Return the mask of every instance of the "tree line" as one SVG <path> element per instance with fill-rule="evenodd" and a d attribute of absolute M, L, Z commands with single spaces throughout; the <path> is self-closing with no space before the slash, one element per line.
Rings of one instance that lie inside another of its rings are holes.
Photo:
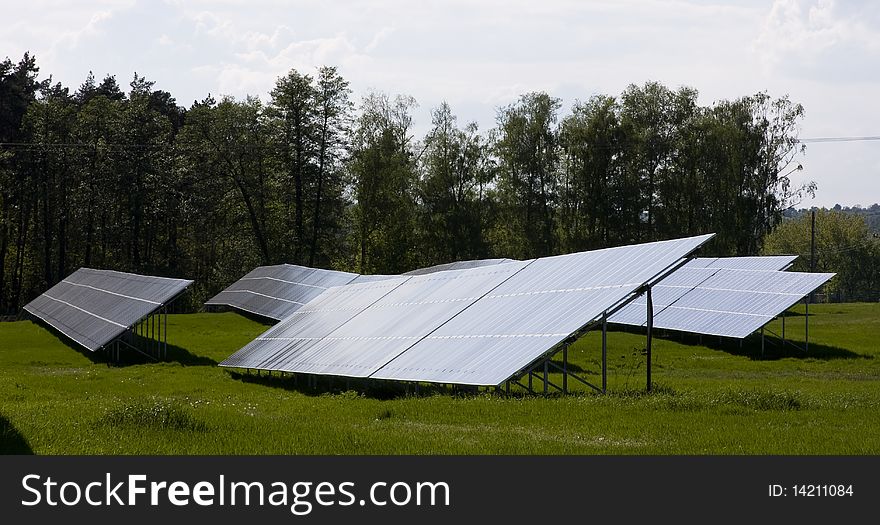
<path fill-rule="evenodd" d="M 749 255 L 761 252 L 764 237 L 781 221 L 783 211 L 816 188 L 813 184 L 794 187 L 789 177 L 804 149 L 796 137 L 804 108 L 785 97 L 774 99 L 764 92 L 700 106 L 695 88 L 672 89 L 657 82 L 629 86 L 618 96 L 596 95 L 577 102 L 565 113 L 560 99 L 543 92 L 527 93 L 498 110 L 494 128 L 483 131 L 474 123 L 461 123 L 445 101 L 432 110 L 430 131 L 416 137 L 413 118 L 416 101 L 410 96 L 371 92 L 357 98 L 337 69 L 326 65 L 313 72 L 291 71 L 278 79 L 267 98 L 206 97 L 185 109 L 172 96 L 136 73 L 125 90 L 111 74 L 99 80 L 90 73 L 76 90 L 41 77 L 35 58 L 27 53 L 20 61 L 0 61 L 0 314 L 12 312 L 81 265 L 195 279 L 191 308 L 259 264 L 291 263 L 365 273 L 395 273 L 448 261 L 492 257 L 528 258 L 710 232 L 718 234 L 705 251 L 717 255 Z"/>
<path fill-rule="evenodd" d="M 836 301 L 880 301 L 880 234 L 871 230 L 869 219 L 880 213 L 880 205 L 875 204 L 869 208 L 843 208 L 839 204 L 830 209 L 787 210 L 783 221 L 765 238 L 763 254 L 786 254 L 799 255 L 791 270 L 800 271 L 833 272 L 837 274 L 824 288 L 825 299 Z M 812 218 L 815 213 L 815 228 Z"/>

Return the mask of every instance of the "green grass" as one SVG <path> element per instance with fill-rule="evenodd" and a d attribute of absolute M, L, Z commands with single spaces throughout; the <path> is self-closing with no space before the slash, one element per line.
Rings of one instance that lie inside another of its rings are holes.
<path fill-rule="evenodd" d="M 342 391 L 346 382 L 337 378 L 330 389 L 324 377 L 318 390 L 307 389 L 301 380 L 246 376 L 214 365 L 266 329 L 262 325 L 232 313 L 169 316 L 170 362 L 110 366 L 73 348 L 31 321 L 0 323 L 0 452 L 49 454 L 629 454 L 878 454 L 880 445 L 880 304 L 836 304 L 811 306 L 810 352 L 767 344 L 762 359 L 759 338 L 753 337 L 743 345 L 707 337 L 671 335 L 654 339 L 654 394 L 644 394 L 644 335 L 624 332 L 609 332 L 609 393 L 605 396 L 585 391 L 567 397 L 507 396 L 485 392 L 460 396 L 423 388 L 419 397 L 387 385 L 371 385 L 366 390 Z M 593 332 L 573 345 L 568 353 L 573 368 L 598 383 L 600 334 Z M 786 336 L 802 342 L 804 333 L 802 306 L 787 319 Z M 768 327 L 778 333 L 782 324 L 777 320 Z"/>

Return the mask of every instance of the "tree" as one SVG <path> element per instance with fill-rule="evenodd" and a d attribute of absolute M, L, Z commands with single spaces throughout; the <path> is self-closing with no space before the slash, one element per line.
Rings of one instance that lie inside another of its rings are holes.
<path fill-rule="evenodd" d="M 410 97 L 398 96 L 393 99 L 382 93 L 373 93 L 363 98 L 360 115 L 354 128 L 349 173 L 351 177 L 355 202 L 352 215 L 357 256 L 355 266 L 360 273 L 398 273 L 411 269 L 414 265 L 416 247 L 413 236 L 415 215 L 414 184 L 416 179 L 414 157 L 410 147 L 412 118 L 410 112 L 416 101 Z"/>
<path fill-rule="evenodd" d="M 334 238 L 341 226 L 338 218 L 342 215 L 346 202 L 343 195 L 344 185 L 342 174 L 342 163 L 348 143 L 347 138 L 352 110 L 349 83 L 340 76 L 335 67 L 326 66 L 319 68 L 315 92 L 316 104 L 315 148 L 317 157 L 316 181 L 314 195 L 312 230 L 309 253 L 309 266 L 314 266 L 319 257 L 325 261 L 332 257 L 330 246 L 319 246 L 319 241 L 325 236 L 324 232 L 329 231 Z"/>
<path fill-rule="evenodd" d="M 494 144 L 494 150 L 498 165 L 498 187 L 501 210 L 501 221 L 496 226 L 494 235 L 502 253 L 518 258 L 525 258 L 548 255 L 554 252 L 553 221 L 554 200 L 556 193 L 558 154 L 555 126 L 561 101 L 541 91 L 522 95 L 517 103 L 502 108 L 498 115 L 498 127 Z"/>
<path fill-rule="evenodd" d="M 803 116 L 803 107 L 793 103 L 786 97 L 773 101 L 764 93 L 731 101 L 722 101 L 711 108 L 714 121 L 706 150 L 711 163 L 708 169 L 715 170 L 706 195 L 711 199 L 709 207 L 716 216 L 714 225 L 724 225 L 713 243 L 720 252 L 738 255 L 758 254 L 763 239 L 781 219 L 783 210 L 807 194 L 814 193 L 815 183 L 808 183 L 792 189 L 789 175 L 801 166 L 794 162 L 804 149 L 797 139 L 798 122 Z"/>
<path fill-rule="evenodd" d="M 478 133 L 476 124 L 468 124 L 463 130 L 457 127 L 456 118 L 448 104 L 444 102 L 432 112 L 433 127 L 426 137 L 420 161 L 421 175 L 418 187 L 420 229 L 424 246 L 422 264 L 427 265 L 483 257 L 485 252 L 480 214 L 483 194 L 480 190 L 480 181 L 485 179 L 486 161 L 486 145 Z"/>
<path fill-rule="evenodd" d="M 201 103 L 193 106 L 187 114 L 187 121 L 179 136 L 181 161 L 191 166 L 191 173 L 201 181 L 211 181 L 218 177 L 230 182 L 234 194 L 240 199 L 228 209 L 231 216 L 236 218 L 243 208 L 242 222 L 249 225 L 261 264 L 271 264 L 275 259 L 269 235 L 270 221 L 268 200 L 271 194 L 271 162 L 268 155 L 269 133 L 261 102 L 255 96 L 239 102 L 230 97 L 224 97 L 218 104 L 210 97 Z M 240 264 L 245 262 L 248 258 L 239 258 Z"/>
<path fill-rule="evenodd" d="M 880 291 L 880 242 L 871 235 L 863 218 L 836 211 L 816 210 L 816 271 L 838 273 L 826 286 L 826 290 L 838 300 L 864 300 L 872 292 Z M 811 230 L 811 214 L 805 214 L 798 218 L 782 222 L 764 240 L 763 253 L 767 255 L 782 254 L 799 255 L 792 270 L 810 271 Z"/>
<path fill-rule="evenodd" d="M 604 247 L 619 241 L 629 241 L 638 232 L 639 200 L 631 197 L 638 195 L 637 185 L 628 177 L 622 163 L 624 142 L 623 130 L 620 123 L 620 109 L 614 97 L 594 96 L 585 103 L 575 102 L 571 113 L 562 120 L 559 133 L 561 157 L 557 234 L 562 253 Z"/>
<path fill-rule="evenodd" d="M 697 92 L 689 87 L 673 91 L 658 82 L 650 82 L 642 86 L 630 85 L 621 96 L 621 124 L 624 128 L 627 139 L 626 159 L 633 178 L 639 181 L 642 204 L 639 211 L 644 210 L 645 218 L 640 239 L 653 240 L 658 237 L 656 209 L 663 210 L 664 195 L 658 191 L 665 187 L 666 180 L 677 175 L 673 165 L 678 137 L 685 130 L 685 125 L 696 109 Z"/>
<path fill-rule="evenodd" d="M 30 105 L 22 124 L 28 138 L 35 146 L 31 151 L 29 171 L 37 187 L 38 214 L 40 227 L 36 232 L 42 248 L 42 286 L 52 286 L 66 274 L 67 265 L 68 227 L 71 213 L 70 192 L 75 183 L 71 150 L 64 146 L 70 143 L 75 115 L 75 105 L 67 87 L 56 84 L 44 90 L 41 98 Z"/>
<path fill-rule="evenodd" d="M 119 148 L 114 145 L 120 140 L 118 136 L 121 126 L 122 102 L 110 98 L 93 90 L 94 78 L 90 75 L 74 96 L 80 105 L 74 126 L 74 142 L 83 146 L 79 151 L 78 163 L 80 167 L 79 188 L 75 193 L 77 201 L 74 210 L 78 217 L 77 222 L 85 229 L 80 258 L 85 267 L 104 267 L 110 265 L 113 258 L 108 252 L 110 240 L 114 234 L 111 218 L 116 209 L 114 188 L 119 187 L 115 163 Z"/>
<path fill-rule="evenodd" d="M 4 149 L 0 153 L 0 312 L 15 310 L 19 305 L 25 274 L 25 262 L 34 193 L 26 169 L 30 157 L 26 149 Z M 39 71 L 34 56 L 26 52 L 18 63 L 14 63 L 7 57 L 0 64 L 0 143 L 14 144 L 26 141 L 22 124 L 29 106 L 35 101 L 40 90 L 48 87 L 49 82 L 37 80 Z M 11 276 L 6 270 L 8 265 L 12 268 Z"/>
<path fill-rule="evenodd" d="M 316 119 L 315 89 L 311 77 L 292 70 L 285 76 L 279 78 L 271 94 L 272 98 L 270 109 L 271 115 L 277 123 L 278 131 L 277 141 L 282 157 L 282 163 L 286 168 L 288 179 L 282 187 L 286 190 L 291 184 L 294 188 L 292 202 L 289 191 L 285 191 L 285 218 L 294 217 L 287 229 L 293 234 L 289 244 L 285 244 L 284 255 L 299 264 L 303 262 L 302 254 L 305 241 L 304 217 L 305 209 L 304 185 L 306 180 L 311 178 L 314 170 Z"/>

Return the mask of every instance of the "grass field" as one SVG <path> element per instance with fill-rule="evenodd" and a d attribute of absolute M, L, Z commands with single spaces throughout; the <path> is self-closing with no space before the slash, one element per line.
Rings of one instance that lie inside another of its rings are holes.
<path fill-rule="evenodd" d="M 644 335 L 622 332 L 609 332 L 609 392 L 606 396 L 584 391 L 574 395 L 545 397 L 484 393 L 461 395 L 421 390 L 419 396 L 384 386 L 343 393 L 344 382 L 321 380 L 320 389 L 311 390 L 289 379 L 246 376 L 214 365 L 263 331 L 265 326 L 233 313 L 176 315 L 169 317 L 169 362 L 111 365 L 80 352 L 40 326 L 27 321 L 0 323 L 0 452 L 46 454 L 698 454 L 878 454 L 880 446 L 880 304 L 835 304 L 811 306 L 809 352 L 771 344 L 776 340 L 768 338 L 764 358 L 760 357 L 760 338 L 752 337 L 741 349 L 738 342 L 674 335 L 654 340 L 654 394 L 644 394 Z M 593 333 L 573 344 L 568 356 L 580 373 L 598 382 L 599 334 Z M 803 307 L 790 312 L 785 334 L 797 341 L 803 341 Z M 778 319 L 768 327 L 779 333 Z"/>

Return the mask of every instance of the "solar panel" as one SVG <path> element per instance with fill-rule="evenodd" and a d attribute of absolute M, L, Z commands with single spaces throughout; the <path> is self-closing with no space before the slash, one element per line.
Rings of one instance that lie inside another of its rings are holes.
<path fill-rule="evenodd" d="M 398 275 L 380 275 L 377 274 L 373 275 L 359 275 L 348 284 L 354 284 L 379 281 L 401 277 Z"/>
<path fill-rule="evenodd" d="M 696 237 L 629 246 L 537 259 L 454 318 L 426 337 L 371 376 L 375 378 L 475 385 L 496 385 L 511 377 L 561 342 L 619 303 L 627 300 L 646 283 L 654 281 L 713 236 L 708 235 Z"/>
<path fill-rule="evenodd" d="M 652 299 L 655 306 L 655 319 L 661 307 L 657 305 L 669 305 L 674 303 L 695 287 L 713 276 L 720 269 L 745 270 L 781 270 L 789 267 L 798 256 L 763 256 L 757 257 L 695 258 L 689 261 L 681 268 L 666 278 L 652 290 Z M 609 322 L 643 327 L 646 323 L 646 302 L 643 298 L 639 298 L 620 309 L 609 318 Z"/>
<path fill-rule="evenodd" d="M 140 275 L 106 270 L 80 268 L 26 305 L 23 310 L 41 319 L 49 325 L 91 351 L 99 350 L 144 318 L 148 316 L 172 300 L 190 285 L 193 281 Z"/>
<path fill-rule="evenodd" d="M 343 324 L 321 340 L 298 345 L 296 352 L 287 352 L 283 360 L 275 362 L 272 369 L 296 372 L 359 377 L 367 377 L 402 352 L 449 320 L 525 266 L 525 261 L 508 264 L 464 270 L 453 270 L 409 277 L 392 291 L 367 307 L 349 321 Z"/>
<path fill-rule="evenodd" d="M 421 275 L 443 271 L 465 269 L 501 264 L 515 261 L 512 259 L 499 258 L 495 259 L 483 259 L 463 261 L 459 261 L 431 266 L 410 271 L 401 275 Z"/>
<path fill-rule="evenodd" d="M 344 298 L 369 286 L 384 286 L 391 289 L 354 315 L 335 323 L 321 323 L 297 314 L 305 311 L 323 317 L 327 308 L 311 303 L 290 317 L 220 365 L 359 377 L 490 385 L 499 384 L 619 302 L 628 300 L 639 287 L 657 279 L 712 236 L 703 236 L 481 267 L 339 287 L 323 294 L 315 301 L 323 301 L 326 294 L 338 296 L 341 304 L 347 304 Z"/>
<path fill-rule="evenodd" d="M 795 255 L 781 255 L 777 256 L 758 256 L 736 257 L 706 258 L 696 258 L 688 262 L 685 266 L 687 268 L 715 268 L 749 270 L 784 270 L 790 267 L 797 258 Z"/>
<path fill-rule="evenodd" d="M 204 303 L 210 306 L 227 306 L 280 321 L 329 288 L 350 283 L 360 276 L 352 273 L 310 268 L 296 265 L 283 264 L 256 268 Z"/>
<path fill-rule="evenodd" d="M 660 328 L 739 338 L 743 338 L 754 332 L 799 301 L 833 277 L 833 273 L 810 273 L 719 269 L 716 273 L 671 304 L 655 303 L 654 327 Z"/>
<path fill-rule="evenodd" d="M 692 268 L 686 265 L 652 288 L 652 298 L 655 312 L 653 326 L 659 328 L 711 335 L 743 338 L 757 330 L 830 279 L 835 274 L 785 272 L 779 271 L 741 270 L 722 268 Z M 609 322 L 638 326 L 646 325 L 646 300 L 640 297 L 610 317 Z"/>
<path fill-rule="evenodd" d="M 207 301 L 206 306 L 225 306 L 279 321 L 297 310 L 328 288 L 349 284 L 379 281 L 397 277 L 388 275 L 362 275 L 346 272 L 318 269 L 288 264 L 261 266 L 256 268 Z M 484 260 L 462 261 L 415 270 L 402 275 L 420 275 L 455 269 L 473 268 L 499 264 L 510 261 L 510 259 L 488 259 Z"/>
<path fill-rule="evenodd" d="M 221 366 L 244 368 L 273 369 L 277 360 L 285 357 L 284 351 L 291 355 L 322 339 L 347 322 L 368 306 L 386 295 L 408 279 L 407 277 L 398 277 L 331 288 L 319 295 L 304 307 L 294 312 L 280 323 L 272 327 L 221 363 Z"/>

